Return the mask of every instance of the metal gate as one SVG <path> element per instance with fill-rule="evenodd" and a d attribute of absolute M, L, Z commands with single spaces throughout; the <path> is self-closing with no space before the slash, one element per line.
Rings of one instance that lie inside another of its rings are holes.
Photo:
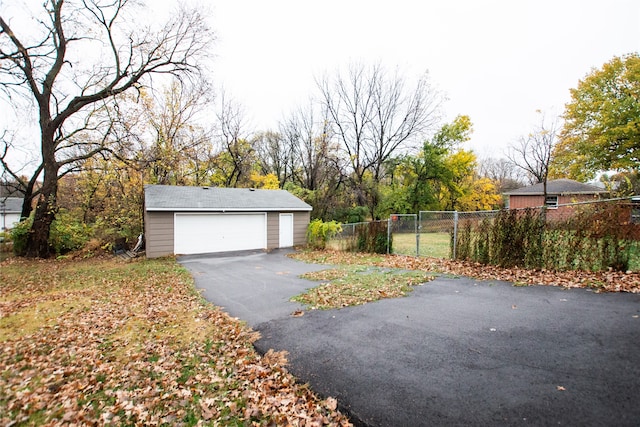
<path fill-rule="evenodd" d="M 455 251 L 452 246 L 455 245 L 455 237 L 458 213 L 453 211 L 419 211 L 419 255 L 421 256 L 448 259 L 451 258 Z"/>
<path fill-rule="evenodd" d="M 417 214 L 392 214 L 389 218 L 388 235 L 389 249 L 389 253 L 396 254 L 417 256 L 419 253 L 419 234 L 418 236 Z"/>

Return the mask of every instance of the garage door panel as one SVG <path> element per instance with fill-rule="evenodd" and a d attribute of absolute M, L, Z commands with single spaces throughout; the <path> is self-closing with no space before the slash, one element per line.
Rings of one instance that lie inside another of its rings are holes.
<path fill-rule="evenodd" d="M 174 253 L 179 254 L 191 254 L 245 250 L 266 248 L 266 214 L 175 214 Z"/>

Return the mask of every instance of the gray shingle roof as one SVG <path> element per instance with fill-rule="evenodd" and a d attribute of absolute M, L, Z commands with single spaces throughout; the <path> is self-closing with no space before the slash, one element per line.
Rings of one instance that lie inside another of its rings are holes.
<path fill-rule="evenodd" d="M 555 180 L 549 180 L 547 183 L 547 194 L 552 195 L 590 194 L 600 194 L 607 193 L 607 190 L 590 184 L 587 184 L 568 179 L 559 179 Z M 504 193 L 507 195 L 544 195 L 544 190 L 542 182 L 534 185 L 520 188 Z"/>
<path fill-rule="evenodd" d="M 312 207 L 285 190 L 263 190 L 259 189 L 204 187 L 185 186 L 145 185 L 145 210 L 150 211 L 266 211 L 310 211 Z"/>
<path fill-rule="evenodd" d="M 21 213 L 22 210 L 23 198 L 7 197 L 9 198 L 0 198 L 0 212 L 5 213 Z"/>

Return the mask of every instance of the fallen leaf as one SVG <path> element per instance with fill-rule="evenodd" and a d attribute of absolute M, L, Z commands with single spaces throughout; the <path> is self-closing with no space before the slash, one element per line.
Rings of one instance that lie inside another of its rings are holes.
<path fill-rule="evenodd" d="M 329 410 L 334 411 L 337 409 L 337 399 L 333 398 L 334 397 L 330 397 L 326 399 L 327 407 Z"/>
<path fill-rule="evenodd" d="M 295 311 L 291 314 L 294 317 L 300 317 L 304 315 L 304 311 L 299 309 Z"/>
<path fill-rule="evenodd" d="M 122 262 L 109 259 L 91 259 L 77 262 L 51 261 L 23 261 L 2 264 L 0 275 L 3 299 L 0 303 L 0 316 L 15 314 L 33 318 L 33 327 L 2 325 L 12 334 L 0 343 L 0 369 L 3 373 L 0 425 L 14 425 L 28 419 L 37 419 L 41 425 L 178 425 L 190 414 L 207 423 L 216 423 L 223 413 L 244 425 L 349 426 L 349 420 L 338 411 L 328 409 L 327 404 L 286 370 L 287 353 L 270 350 L 262 357 L 252 345 L 260 335 L 212 304 L 204 304 L 199 294 L 174 260 Z"/>

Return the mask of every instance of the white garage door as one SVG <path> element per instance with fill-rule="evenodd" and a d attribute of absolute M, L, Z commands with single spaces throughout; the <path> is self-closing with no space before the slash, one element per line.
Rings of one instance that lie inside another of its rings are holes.
<path fill-rule="evenodd" d="M 258 249 L 266 249 L 266 214 L 198 214 L 176 213 L 174 221 L 174 254 L 193 254 Z"/>

